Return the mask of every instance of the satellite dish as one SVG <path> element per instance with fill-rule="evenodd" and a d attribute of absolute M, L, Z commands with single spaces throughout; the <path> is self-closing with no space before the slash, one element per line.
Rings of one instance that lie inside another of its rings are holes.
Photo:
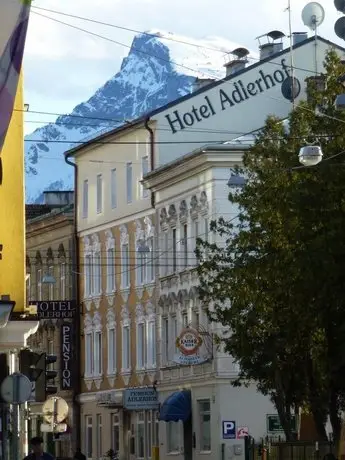
<path fill-rule="evenodd" d="M 344 40 L 345 38 L 345 17 L 343 16 L 337 20 L 334 26 L 334 30 L 337 36 L 342 39 Z"/>
<path fill-rule="evenodd" d="M 323 23 L 325 16 L 325 11 L 321 4 L 314 2 L 310 2 L 303 8 L 302 13 L 302 20 L 304 24 L 310 29 L 314 31 Z"/>

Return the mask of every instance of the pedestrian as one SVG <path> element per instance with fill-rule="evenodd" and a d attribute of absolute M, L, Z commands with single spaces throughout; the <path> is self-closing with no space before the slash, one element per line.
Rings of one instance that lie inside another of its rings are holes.
<path fill-rule="evenodd" d="M 80 448 L 77 448 L 74 457 L 75 460 L 86 460 L 86 456 L 82 453 Z"/>
<path fill-rule="evenodd" d="M 43 447 L 43 441 L 42 437 L 36 436 L 31 439 L 29 444 L 30 444 L 32 451 L 29 455 L 24 458 L 24 460 L 55 460 L 54 456 L 46 452 L 44 452 Z"/>

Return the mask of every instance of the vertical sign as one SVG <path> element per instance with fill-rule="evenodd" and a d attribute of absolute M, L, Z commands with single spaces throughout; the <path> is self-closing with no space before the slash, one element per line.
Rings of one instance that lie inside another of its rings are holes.
<path fill-rule="evenodd" d="M 72 389 L 72 344 L 73 340 L 72 329 L 72 324 L 66 322 L 61 325 L 61 335 L 60 348 L 61 352 L 60 359 L 60 386 L 62 390 L 68 390 Z"/>

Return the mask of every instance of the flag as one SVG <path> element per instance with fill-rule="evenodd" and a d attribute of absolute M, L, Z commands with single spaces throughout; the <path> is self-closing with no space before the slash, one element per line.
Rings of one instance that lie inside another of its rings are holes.
<path fill-rule="evenodd" d="M 29 17 L 31 0 L 0 0 L 0 152 L 1 152 L 12 115 L 13 109 L 22 62 Z"/>

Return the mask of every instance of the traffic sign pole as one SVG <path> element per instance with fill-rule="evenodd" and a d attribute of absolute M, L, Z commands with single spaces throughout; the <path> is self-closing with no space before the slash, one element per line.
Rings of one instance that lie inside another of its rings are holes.
<path fill-rule="evenodd" d="M 12 449 L 12 460 L 15 460 L 19 453 L 19 417 L 20 413 L 19 409 L 20 391 L 20 379 L 19 375 L 13 374 L 13 417 L 13 426 Z"/>

